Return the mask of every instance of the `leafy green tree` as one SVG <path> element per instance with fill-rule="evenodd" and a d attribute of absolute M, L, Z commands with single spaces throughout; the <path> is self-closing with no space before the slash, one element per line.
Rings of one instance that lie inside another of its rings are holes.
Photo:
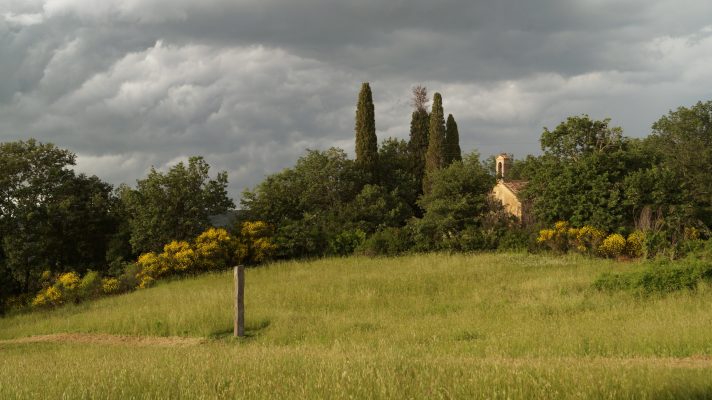
<path fill-rule="evenodd" d="M 650 228 L 655 224 L 654 218 L 664 217 L 672 212 L 676 214 L 676 218 L 683 218 L 689 227 L 694 225 L 694 201 L 690 192 L 684 189 L 676 172 L 663 165 L 654 165 L 650 167 L 630 172 L 623 181 L 624 195 L 623 205 L 628 209 L 633 223 L 637 227 L 645 229 Z M 684 210 L 683 215 L 679 213 Z"/>
<path fill-rule="evenodd" d="M 653 124 L 653 134 L 646 140 L 646 144 L 656 158 L 660 160 L 662 167 L 675 174 L 675 178 L 680 184 L 680 190 L 685 192 L 692 200 L 698 218 L 705 222 L 708 227 L 712 227 L 712 160 L 712 101 L 698 103 L 691 107 L 679 107 L 676 111 L 671 111 Z"/>
<path fill-rule="evenodd" d="M 539 168 L 539 158 L 532 155 L 528 155 L 523 159 L 514 159 L 510 168 L 509 173 L 509 179 L 514 180 L 529 180 L 536 172 Z"/>
<path fill-rule="evenodd" d="M 30 291 L 42 270 L 52 263 L 52 249 L 57 247 L 61 238 L 52 236 L 53 226 L 51 211 L 52 205 L 67 183 L 73 176 L 73 171 L 67 167 L 75 164 L 75 156 L 67 150 L 60 149 L 52 144 L 45 144 L 32 139 L 26 141 L 9 142 L 0 144 L 0 168 L 3 172 L 0 176 L 0 228 L 3 239 L 2 247 L 6 258 L 6 267 L 25 292 Z"/>
<path fill-rule="evenodd" d="M 0 262 L 0 317 L 6 312 L 8 299 L 21 293 L 21 289 L 18 282 L 13 278 L 12 271 L 5 266 L 4 257 Z"/>
<path fill-rule="evenodd" d="M 116 230 L 117 222 L 111 211 L 111 186 L 94 176 L 76 175 L 69 167 L 74 165 L 75 155 L 68 151 L 31 139 L 27 140 L 0 144 L 0 168 L 4 173 L 0 178 L 0 234 L 5 262 L 5 271 L 11 275 L 9 279 L 15 280 L 23 292 L 33 291 L 40 273 L 46 268 L 57 273 L 70 269 L 81 271 L 91 268 L 101 270 L 105 265 L 106 241 Z"/>
<path fill-rule="evenodd" d="M 278 257 L 283 258 L 315 256 L 325 254 L 329 247 L 329 240 L 341 232 L 353 228 L 352 213 L 349 205 L 361 191 L 367 181 L 365 173 L 354 160 L 349 160 L 343 150 L 333 148 L 326 151 L 308 150 L 306 154 L 299 159 L 294 167 L 269 176 L 254 189 L 243 192 L 241 203 L 247 219 L 264 221 L 276 228 L 275 237 Z"/>
<path fill-rule="evenodd" d="M 551 131 L 545 127 L 541 137 L 541 144 L 545 154 L 537 160 L 530 158 L 522 169 L 530 178 L 523 195 L 532 202 L 534 215 L 539 222 L 549 224 L 559 220 L 569 221 L 574 226 L 591 225 L 606 231 L 615 231 L 633 224 L 634 216 L 629 203 L 625 199 L 625 180 L 628 174 L 641 168 L 645 165 L 643 154 L 635 151 L 634 143 L 623 137 L 621 128 L 608 126 L 609 120 L 595 121 L 585 116 L 570 117 Z"/>
<path fill-rule="evenodd" d="M 47 204 L 48 213 L 51 223 L 50 237 L 54 239 L 44 243 L 53 246 L 49 249 L 53 265 L 60 271 L 71 270 L 82 273 L 90 269 L 100 272 L 106 266 L 107 244 L 116 232 L 119 224 L 117 216 L 113 214 L 112 205 L 114 201 L 111 185 L 102 181 L 95 176 L 88 176 L 81 174 L 70 178 L 56 195 L 55 200 Z"/>
<path fill-rule="evenodd" d="M 365 233 L 370 234 L 388 227 L 399 227 L 404 225 L 409 218 L 413 216 L 412 208 L 399 196 L 397 190 L 389 192 L 386 188 L 376 185 L 365 185 L 362 190 L 348 206 L 351 211 L 350 220 L 352 224 Z"/>
<path fill-rule="evenodd" d="M 444 149 L 444 165 L 449 165 L 454 161 L 458 161 L 462 160 L 461 150 L 459 143 L 459 134 L 457 124 L 452 114 L 449 114 L 447 120 L 445 132 Z"/>
<path fill-rule="evenodd" d="M 0 143 L 0 168 L 3 172 L 0 176 L 0 217 L 3 222 L 9 222 L 20 216 L 25 208 L 33 209 L 39 204 L 43 204 L 48 200 L 72 177 L 74 173 L 67 167 L 75 164 L 75 155 L 66 150 L 60 149 L 50 143 L 41 143 L 32 138 L 27 141 Z"/>
<path fill-rule="evenodd" d="M 419 181 L 412 168 L 412 161 L 409 144 L 399 139 L 389 138 L 383 141 L 379 149 L 379 165 L 381 179 L 380 184 L 386 191 L 401 199 L 412 211 L 408 214 L 418 212 L 417 199 L 422 192 L 422 182 Z M 406 224 L 404 219 L 400 225 Z"/>
<path fill-rule="evenodd" d="M 209 166 L 202 157 L 191 157 L 187 165 L 181 162 L 170 168 L 165 174 L 152 168 L 147 177 L 138 181 L 136 189 L 125 187 L 121 194 L 121 198 L 130 217 L 129 222 L 131 234 L 130 242 L 134 253 L 141 253 L 160 250 L 164 244 L 176 240 L 189 240 L 201 233 L 210 225 L 209 216 L 223 213 L 234 208 L 234 204 L 227 194 L 227 172 L 218 173 L 216 179 L 209 179 Z"/>
<path fill-rule="evenodd" d="M 463 161 L 455 161 L 450 166 L 436 170 L 431 174 L 432 182 L 431 190 L 422 196 L 420 204 L 425 211 L 423 218 L 412 220 L 411 225 L 415 232 L 417 246 L 423 250 L 448 249 L 462 249 L 461 234 L 466 231 L 470 233 L 478 232 L 483 226 L 491 207 L 489 200 L 489 194 L 495 182 L 494 177 L 481 165 L 478 153 L 474 152 L 465 157 Z M 480 230 L 476 235 L 482 235 Z"/>
<path fill-rule="evenodd" d="M 125 264 L 139 256 L 139 253 L 134 253 L 132 249 L 130 241 L 131 237 L 131 226 L 130 224 L 131 216 L 123 199 L 123 194 L 128 193 L 131 189 L 125 184 L 121 184 L 112 192 L 110 200 L 110 213 L 115 223 L 115 229 L 106 242 L 106 254 L 105 258 L 108 265 L 108 274 L 115 276 L 121 275 L 125 269 Z"/>
<path fill-rule="evenodd" d="M 569 221 L 574 226 L 590 225 L 606 231 L 614 231 L 628 224 L 633 219 L 627 215 L 623 206 L 623 180 L 627 172 L 625 160 L 612 155 L 592 155 L 575 162 L 563 161 L 547 156 L 543 157 L 536 172 L 526 187 L 524 195 L 533 202 L 533 211 L 538 222 L 549 224 L 559 220 Z M 617 156 L 624 157 L 623 152 L 617 152 Z"/>
<path fill-rule="evenodd" d="M 540 139 L 541 146 L 545 153 L 553 156 L 560 160 L 567 160 L 576 161 L 585 156 L 595 153 L 609 153 L 619 148 L 622 144 L 622 129 L 618 127 L 609 128 L 610 118 L 598 121 L 590 119 L 588 115 L 568 117 L 566 121 L 561 123 L 552 131 L 545 127 Z"/>
<path fill-rule="evenodd" d="M 432 179 L 429 175 L 435 174 L 435 171 L 443 167 L 444 157 L 445 122 L 444 117 L 444 113 L 442 105 L 442 98 L 440 93 L 434 93 L 432 109 L 430 114 L 428 148 L 426 153 L 425 172 L 423 183 L 423 193 L 428 195 L 432 183 Z"/>
<path fill-rule="evenodd" d="M 356 144 L 355 142 L 356 159 L 357 163 L 371 176 L 371 181 L 375 182 L 377 178 L 378 154 L 378 145 L 376 133 L 374 107 L 371 90 L 368 82 L 362 84 L 357 106 L 355 124 Z"/>

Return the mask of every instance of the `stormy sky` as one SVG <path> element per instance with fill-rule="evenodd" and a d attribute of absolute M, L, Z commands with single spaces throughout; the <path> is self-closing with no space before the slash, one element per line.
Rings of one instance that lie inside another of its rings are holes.
<path fill-rule="evenodd" d="M 463 151 L 477 150 L 484 156 L 504 151 L 520 156 L 539 151 L 538 139 L 544 126 L 552 128 L 568 116 L 586 113 L 597 119 L 608 117 L 629 136 L 647 136 L 653 122 L 672 109 L 712 99 L 712 3 L 708 0 L 426 0 L 201 0 L 0 0 L 0 142 L 32 137 L 70 149 L 78 155 L 77 169 L 116 184 L 123 182 L 133 185 L 152 165 L 162 170 L 192 155 L 203 155 L 215 170 L 228 170 L 231 195 L 237 200 L 243 188 L 255 186 L 266 175 L 290 166 L 306 150 L 339 146 L 352 154 L 355 105 L 361 82 L 369 81 L 373 90 L 379 141 L 389 136 L 407 139 L 410 119 L 410 88 L 418 83 L 442 94 L 445 111 L 457 119 Z"/>

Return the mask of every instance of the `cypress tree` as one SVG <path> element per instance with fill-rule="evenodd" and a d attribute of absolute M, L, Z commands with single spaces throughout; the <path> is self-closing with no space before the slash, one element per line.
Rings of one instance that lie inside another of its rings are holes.
<path fill-rule="evenodd" d="M 371 182 L 375 181 L 377 172 L 378 154 L 377 139 L 375 127 L 375 116 L 371 90 L 368 81 L 362 84 L 359 96 L 356 113 L 355 126 L 356 144 L 355 142 L 356 161 L 370 176 Z"/>
<path fill-rule="evenodd" d="M 417 110 L 412 113 L 410 129 L 410 139 L 408 143 L 408 150 L 410 154 L 412 162 L 413 173 L 417 180 L 418 184 L 421 188 L 425 169 L 425 162 L 428 146 L 429 124 L 429 113 L 425 110 Z"/>
<path fill-rule="evenodd" d="M 444 165 L 446 166 L 450 164 L 454 161 L 462 161 L 461 150 L 459 144 L 459 134 L 457 124 L 452 114 L 449 114 L 446 125 L 445 136 L 445 147 L 444 152 L 445 156 Z"/>
<path fill-rule="evenodd" d="M 444 157 L 445 122 L 441 94 L 435 93 L 433 99 L 433 103 L 429 121 L 429 133 L 428 146 L 426 154 L 425 167 L 425 175 L 423 181 L 423 192 L 427 194 L 430 190 L 430 175 L 435 171 L 443 167 Z"/>
<path fill-rule="evenodd" d="M 428 147 L 429 123 L 429 114 L 426 109 L 426 105 L 428 101 L 427 90 L 424 86 L 419 85 L 412 89 L 413 98 L 412 99 L 412 104 L 414 108 L 411 119 L 410 132 L 410 139 L 408 143 L 408 150 L 410 155 L 412 166 L 412 172 L 416 179 L 417 187 L 420 189 L 418 194 L 422 194 L 423 176 L 424 178 L 426 152 Z"/>

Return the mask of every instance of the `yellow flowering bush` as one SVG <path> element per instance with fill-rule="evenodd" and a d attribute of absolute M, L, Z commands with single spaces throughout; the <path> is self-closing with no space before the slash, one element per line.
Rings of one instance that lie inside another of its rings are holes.
<path fill-rule="evenodd" d="M 685 240 L 698 240 L 700 237 L 700 232 L 697 228 L 693 227 L 685 227 L 684 230 L 683 235 Z"/>
<path fill-rule="evenodd" d="M 120 287 L 119 282 L 119 280 L 115 278 L 106 278 L 102 279 L 102 289 L 103 293 L 108 294 L 114 294 L 118 292 L 119 292 Z"/>
<path fill-rule="evenodd" d="M 65 299 L 63 298 L 63 294 L 61 290 L 55 286 L 51 286 L 39 292 L 32 302 L 32 305 L 36 307 L 55 306 L 63 304 Z"/>
<path fill-rule="evenodd" d="M 57 281 L 64 289 L 71 290 L 76 289 L 80 282 L 80 276 L 75 272 L 69 272 L 60 275 Z"/>
<path fill-rule="evenodd" d="M 195 253 L 188 242 L 182 241 L 172 241 L 164 246 L 164 252 L 159 256 L 160 260 L 163 264 L 165 271 L 160 274 L 163 275 L 170 273 L 186 271 L 193 268 L 195 263 Z"/>
<path fill-rule="evenodd" d="M 538 243 L 544 243 L 553 239 L 555 232 L 553 229 L 542 229 L 544 230 L 540 230 L 537 240 Z"/>
<path fill-rule="evenodd" d="M 542 244 L 557 252 L 563 253 L 567 250 L 569 227 L 568 223 L 564 221 L 555 222 L 554 229 L 544 229 L 540 231 L 537 239 L 537 243 Z"/>
<path fill-rule="evenodd" d="M 78 300 L 80 296 L 80 289 L 81 279 L 78 273 L 72 271 L 66 273 L 60 274 L 57 280 L 53 286 L 60 294 L 64 301 L 72 302 Z"/>
<path fill-rule="evenodd" d="M 572 228 L 568 231 L 570 246 L 579 252 L 593 255 L 598 248 L 605 237 L 605 233 L 597 228 L 587 225 L 580 228 Z"/>
<path fill-rule="evenodd" d="M 45 289 L 47 286 L 51 285 L 51 281 L 53 277 L 53 276 L 50 270 L 47 270 L 43 271 L 40 278 L 40 282 Z"/>
<path fill-rule="evenodd" d="M 139 288 L 146 288 L 152 286 L 156 278 L 166 274 L 169 270 L 167 265 L 158 254 L 152 252 L 140 254 L 136 264 L 139 266 L 139 270 L 136 276 Z"/>
<path fill-rule="evenodd" d="M 632 257 L 639 258 L 644 256 L 645 233 L 641 231 L 635 231 L 628 235 L 626 242 L 626 253 Z"/>
<path fill-rule="evenodd" d="M 55 306 L 70 302 L 141 288 L 148 288 L 158 280 L 167 276 L 202 270 L 212 270 L 225 268 L 240 263 L 257 263 L 266 260 L 276 248 L 269 237 L 271 229 L 267 224 L 261 221 L 243 223 L 238 237 L 233 237 L 224 229 L 210 228 L 195 238 L 193 244 L 186 241 L 172 241 L 164 246 L 162 253 L 149 252 L 140 255 L 137 262 L 125 265 L 123 273 L 117 278 L 111 277 L 102 278 L 98 272 L 89 271 L 82 277 L 75 272 L 70 272 L 54 275 L 49 271 L 42 272 L 42 288 L 33 299 L 31 304 L 35 307 L 46 307 Z"/>
<path fill-rule="evenodd" d="M 247 221 L 242 224 L 236 251 L 236 261 L 240 263 L 245 263 L 249 264 L 262 262 L 269 258 L 276 249 L 276 245 L 271 240 L 269 236 L 271 229 L 269 225 L 262 221 Z"/>
<path fill-rule="evenodd" d="M 605 238 L 599 248 L 599 252 L 604 256 L 613 258 L 621 255 L 625 252 L 626 248 L 626 239 L 620 234 L 616 233 L 612 234 Z"/>
<path fill-rule="evenodd" d="M 43 307 L 47 305 L 47 299 L 45 295 L 44 291 L 42 291 L 35 296 L 30 304 L 34 307 Z"/>
<path fill-rule="evenodd" d="M 197 262 L 197 267 L 204 270 L 213 270 L 226 268 L 232 265 L 237 243 L 234 238 L 233 239 L 225 229 L 211 228 L 204 232 L 195 239 L 195 251 Z"/>

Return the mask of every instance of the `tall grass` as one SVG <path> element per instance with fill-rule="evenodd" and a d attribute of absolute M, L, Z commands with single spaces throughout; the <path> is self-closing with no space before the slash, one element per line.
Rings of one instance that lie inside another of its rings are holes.
<path fill-rule="evenodd" d="M 75 306 L 0 319 L 0 339 L 61 332 L 94 332 L 135 335 L 211 337 L 207 344 L 186 348 L 156 348 L 67 344 L 0 344 L 0 397 L 208 397 L 407 397 L 430 398 L 475 397 L 499 398 L 642 397 L 657 398 L 696 397 L 712 394 L 712 339 L 712 291 L 705 283 L 694 292 L 685 291 L 646 299 L 626 293 L 601 293 L 590 286 L 601 272 L 636 271 L 642 265 L 576 257 L 554 257 L 520 254 L 449 255 L 433 254 L 391 258 L 333 258 L 307 262 L 282 262 L 246 271 L 246 324 L 248 339 L 232 341 L 232 273 L 214 274 L 162 284 L 150 289 Z M 693 357 L 691 362 L 679 361 L 678 357 Z"/>

